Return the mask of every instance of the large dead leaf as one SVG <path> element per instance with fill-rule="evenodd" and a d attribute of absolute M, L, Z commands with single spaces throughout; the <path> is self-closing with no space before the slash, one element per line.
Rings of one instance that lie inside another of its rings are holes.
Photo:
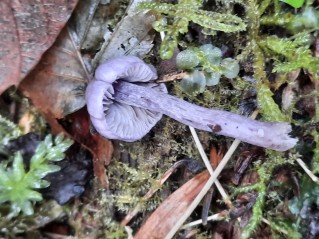
<path fill-rule="evenodd" d="M 135 236 L 134 239 L 142 239 L 163 238 L 167 235 L 179 219 L 201 190 L 203 188 L 209 177 L 209 173 L 206 171 L 197 175 L 186 183 L 167 198 L 154 212 L 147 220 L 142 226 Z"/>
<path fill-rule="evenodd" d="M 107 30 L 104 35 L 105 41 L 100 50 L 93 60 L 92 66 L 95 67 L 102 62 L 113 57 L 125 55 L 130 55 L 137 56 L 142 58 L 152 49 L 153 45 L 154 32 L 153 31 L 152 24 L 155 19 L 155 16 L 147 12 L 138 12 L 136 9 L 138 3 L 142 1 L 151 1 L 149 0 L 136 0 L 131 2 L 126 11 L 126 15 L 117 25 L 114 31 Z"/>
<path fill-rule="evenodd" d="M 59 36 L 55 43 L 50 50 L 46 52 L 41 61 L 37 66 L 20 85 L 20 88 L 26 96 L 30 98 L 39 111 L 46 115 L 50 114 L 52 117 L 61 118 L 83 107 L 85 103 L 84 93 L 88 76 L 87 75 L 79 58 L 76 47 L 74 45 L 66 29 L 64 29 Z"/>
<path fill-rule="evenodd" d="M 0 1 L 0 46 L 0 73 L 1 71 L 0 80 L 0 93 L 2 93 L 6 88 L 12 84 L 16 84 L 16 82 L 19 78 L 20 72 L 20 67 L 21 61 L 19 53 L 20 52 L 19 45 L 19 41 L 18 37 L 16 33 L 16 26 L 11 26 L 15 23 L 11 8 L 10 1 Z"/>
<path fill-rule="evenodd" d="M 104 38 L 105 34 L 110 35 L 110 34 L 116 26 L 116 24 L 120 21 L 124 14 L 128 4 L 128 0 L 121 1 L 115 0 L 104 1 L 96 0 L 87 0 L 85 1 L 80 1 L 73 13 L 72 17 L 69 22 L 69 26 L 72 30 L 72 34 L 73 38 L 76 42 L 80 49 L 84 49 L 87 51 L 95 52 L 99 51 Z"/>
<path fill-rule="evenodd" d="M 99 180 L 102 185 L 107 188 L 108 186 L 108 180 L 106 174 L 105 166 L 106 166 L 110 163 L 113 152 L 113 146 L 110 140 L 107 139 L 98 134 L 92 134 L 90 131 L 90 122 L 88 113 L 85 107 L 84 108 L 72 114 L 67 116 L 66 120 L 71 124 L 67 129 L 68 133 L 72 136 L 72 138 L 78 142 L 84 147 L 88 149 L 93 155 L 93 166 L 94 174 Z"/>
<path fill-rule="evenodd" d="M 90 35 L 91 36 L 92 31 L 91 33 L 90 31 L 92 27 L 90 27 L 93 23 L 94 17 L 99 5 L 100 1 L 101 0 L 88 0 L 84 1 L 80 1 L 73 13 L 72 17 L 69 22 L 68 25 L 69 26 L 71 30 L 72 36 L 78 47 L 81 49 L 83 44 L 86 40 L 86 36 Z M 93 41 L 90 37 L 89 41 L 89 44 L 94 44 L 96 48 L 99 44 L 94 38 Z M 103 23 L 99 22 L 96 27 L 107 27 L 107 25 Z M 101 36 L 101 32 L 99 32 L 100 34 L 100 38 Z M 86 49 L 89 47 L 83 47 Z"/>
<path fill-rule="evenodd" d="M 26 0 L 22 1 L 14 0 L 0 0 L 0 7 L 0 69 L 1 73 L 0 78 L 0 94 L 11 85 L 18 85 L 21 80 L 30 72 L 39 61 L 44 52 L 53 44 L 58 34 L 65 24 L 78 0 Z"/>

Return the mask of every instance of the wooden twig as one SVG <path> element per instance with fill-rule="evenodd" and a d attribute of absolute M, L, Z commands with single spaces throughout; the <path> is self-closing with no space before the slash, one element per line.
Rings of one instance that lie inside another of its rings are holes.
<path fill-rule="evenodd" d="M 158 83 L 162 83 L 169 82 L 177 80 L 180 80 L 189 75 L 188 73 L 183 72 L 181 73 L 175 73 L 164 75 L 161 79 L 156 81 Z"/>
<path fill-rule="evenodd" d="M 208 218 L 207 216 L 207 221 L 219 221 L 225 219 L 227 214 L 229 213 L 224 211 L 210 216 Z M 194 226 L 202 224 L 204 222 L 200 219 L 189 223 L 182 226 L 181 229 L 187 229 Z"/>
<path fill-rule="evenodd" d="M 166 236 L 165 239 L 169 239 L 172 238 L 182 225 L 187 219 L 195 209 L 200 202 L 214 183 L 215 183 L 217 178 L 237 148 L 239 144 L 241 141 L 237 139 L 234 141 L 224 157 L 218 166 L 204 186 L 201 191 L 187 209 L 184 213 L 184 214 L 176 223 L 171 230 Z"/>
<path fill-rule="evenodd" d="M 199 152 L 206 167 L 210 174 L 211 175 L 213 175 L 214 172 L 209 160 L 208 159 L 206 154 L 201 143 L 200 142 L 197 134 L 194 128 L 190 126 L 189 127 L 196 145 Z M 222 196 L 224 201 L 229 208 L 233 207 L 232 206 L 232 202 L 229 199 L 229 197 L 224 189 L 220 183 L 218 179 L 217 179 L 215 183 L 216 186 L 218 190 Z"/>
<path fill-rule="evenodd" d="M 319 180 L 318 177 L 313 174 L 312 171 L 310 171 L 304 162 L 304 161 L 299 158 L 296 159 L 296 160 L 298 163 L 303 169 L 306 173 L 314 182 L 318 184 Z"/>

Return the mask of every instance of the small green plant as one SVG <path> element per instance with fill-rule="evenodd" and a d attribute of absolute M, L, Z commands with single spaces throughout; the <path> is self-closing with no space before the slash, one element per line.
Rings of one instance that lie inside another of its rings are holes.
<path fill-rule="evenodd" d="M 247 20 L 249 33 L 248 38 L 249 43 L 243 51 L 242 55 L 236 58 L 240 60 L 252 58 L 253 66 L 253 76 L 256 81 L 256 86 L 258 93 L 257 97 L 258 105 L 262 114 L 263 119 L 269 121 L 291 121 L 291 115 L 285 115 L 281 110 L 273 98 L 273 93 L 270 88 L 270 83 L 266 72 L 265 67 L 270 62 L 269 59 L 274 60 L 274 66 L 273 71 L 275 72 L 287 74 L 294 70 L 302 68 L 310 70 L 312 72 L 317 72 L 318 66 L 318 59 L 311 56 L 311 52 L 309 48 L 309 32 L 301 32 L 289 38 L 281 38 L 278 36 L 273 36 L 261 35 L 261 25 L 277 25 L 270 23 L 278 18 L 278 22 L 284 23 L 286 20 L 282 15 L 277 3 L 272 4 L 272 1 L 265 1 L 261 4 L 255 0 L 248 0 L 245 6 L 247 11 Z M 294 20 L 295 16 L 290 13 L 290 21 Z M 273 12 L 275 14 L 268 14 Z M 280 84 L 275 87 L 278 88 Z"/>
<path fill-rule="evenodd" d="M 258 162 L 255 163 L 255 167 L 259 176 L 259 181 L 255 184 L 234 189 L 235 194 L 241 193 L 245 193 L 253 191 L 259 192 L 252 210 L 252 215 L 247 225 L 243 229 L 242 233 L 241 238 L 250 238 L 252 234 L 257 228 L 261 221 L 263 216 L 263 211 L 267 197 L 267 188 L 272 176 L 274 169 L 287 164 L 294 164 L 294 156 L 291 156 L 289 159 L 285 158 L 281 152 L 275 152 L 270 150 L 266 150 L 267 155 L 267 159 L 264 163 Z"/>
<path fill-rule="evenodd" d="M 205 86 L 213 86 L 218 84 L 221 76 L 223 75 L 226 77 L 231 79 L 236 77 L 239 72 L 239 65 L 237 61 L 231 58 L 222 59 L 222 52 L 219 48 L 214 46 L 211 44 L 205 44 L 198 48 L 196 47 L 190 48 L 183 51 L 177 54 L 176 59 L 177 66 L 181 69 L 188 70 L 192 72 L 184 77 L 180 83 L 182 90 L 187 93 L 191 94 L 194 92 L 202 92 L 205 90 Z"/>
<path fill-rule="evenodd" d="M 0 149 L 2 149 L 4 145 L 5 145 L 11 140 L 16 138 L 21 135 L 21 131 L 20 131 L 19 127 L 12 122 L 0 115 Z"/>
<path fill-rule="evenodd" d="M 263 119 L 267 121 L 284 122 L 290 121 L 289 120 L 289 119 L 286 115 L 282 113 L 279 107 L 272 98 L 273 94 L 269 87 L 266 83 L 261 83 L 257 85 L 258 92 L 257 99 L 259 104 L 260 110 L 263 116 Z"/>
<path fill-rule="evenodd" d="M 22 156 L 20 152 L 15 153 L 11 161 L 7 162 L 2 162 L 0 165 L 0 205 L 3 206 L 10 205 L 10 217 L 17 216 L 21 211 L 26 215 L 33 215 L 33 208 L 32 204 L 33 202 L 42 200 L 42 195 L 35 190 L 49 186 L 49 182 L 43 179 L 48 174 L 60 170 L 59 166 L 50 163 L 50 162 L 59 161 L 65 157 L 64 152 L 69 148 L 72 143 L 72 140 L 65 138 L 61 135 L 57 136 L 53 141 L 51 135 L 48 135 L 38 146 L 30 161 L 28 169 L 25 168 Z"/>
<path fill-rule="evenodd" d="M 312 181 L 308 176 L 304 176 L 301 180 L 300 187 L 300 196 L 296 196 L 292 198 L 289 202 L 288 206 L 290 211 L 294 214 L 301 217 L 302 218 L 307 218 L 307 213 L 308 215 L 311 210 L 312 203 L 318 207 L 319 205 L 319 185 Z"/>
<path fill-rule="evenodd" d="M 318 69 L 319 62 L 319 58 L 313 57 L 310 49 L 309 48 L 311 41 L 309 33 L 301 33 L 295 35 L 293 40 L 285 38 L 279 38 L 275 36 L 270 36 L 265 38 L 258 43 L 263 49 L 266 54 L 274 56 L 284 57 L 285 61 L 281 62 L 275 58 L 276 62 L 277 62 L 273 70 L 275 72 L 284 73 L 288 73 L 295 70 L 303 68 L 315 73 Z"/>
<path fill-rule="evenodd" d="M 150 170 L 144 170 L 142 169 L 145 165 L 141 166 L 142 168 L 138 168 L 136 169 L 128 166 L 126 163 L 116 162 L 110 170 L 109 175 L 110 180 L 113 184 L 112 187 L 116 187 L 117 193 L 113 195 L 112 199 L 116 204 L 120 211 L 129 211 L 134 207 L 138 205 L 141 211 L 148 211 L 154 209 L 157 205 L 159 199 L 155 197 L 147 200 L 143 198 L 143 195 L 152 187 L 160 186 L 154 177 L 154 171 Z M 120 180 L 116 179 L 119 175 L 121 178 Z"/>
<path fill-rule="evenodd" d="M 293 197 L 288 203 L 288 207 L 291 212 L 297 217 L 297 223 L 296 223 L 298 230 L 302 233 L 308 233 L 309 229 L 314 225 L 313 222 L 316 223 L 317 219 L 317 209 L 319 205 L 319 185 L 312 181 L 308 176 L 304 175 L 301 179 L 300 186 L 300 195 Z"/>
<path fill-rule="evenodd" d="M 272 238 L 283 238 L 284 235 L 286 239 L 288 235 L 289 237 L 289 239 L 301 239 L 302 237 L 302 235 L 297 231 L 296 224 L 289 220 L 283 218 L 280 218 L 276 219 L 271 219 L 273 220 L 269 221 L 269 225 L 272 231 Z"/>
<path fill-rule="evenodd" d="M 307 30 L 314 30 L 318 29 L 319 25 L 319 11 L 314 8 L 310 6 L 306 6 L 301 12 L 295 15 L 290 12 L 284 12 L 280 10 L 280 8 L 272 15 L 268 15 L 261 17 L 260 22 L 261 25 L 275 26 L 279 26 L 283 27 L 289 31 L 289 32 L 294 34 Z"/>
<path fill-rule="evenodd" d="M 179 0 L 178 4 L 173 4 L 150 2 L 144 2 L 139 5 L 139 10 L 151 10 L 156 13 L 158 20 L 154 22 L 153 26 L 156 31 L 166 33 L 160 48 L 160 57 L 163 59 L 170 59 L 173 55 L 174 50 L 178 44 L 178 38 L 179 34 L 187 33 L 189 23 L 192 22 L 199 24 L 204 28 L 202 33 L 209 35 L 214 35 L 216 31 L 231 32 L 244 31 L 246 26 L 242 19 L 234 15 L 227 13 L 220 13 L 201 10 L 203 0 Z"/>

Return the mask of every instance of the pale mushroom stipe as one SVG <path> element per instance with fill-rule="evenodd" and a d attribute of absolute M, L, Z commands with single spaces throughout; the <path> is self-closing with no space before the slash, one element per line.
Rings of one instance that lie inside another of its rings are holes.
<path fill-rule="evenodd" d="M 157 78 L 157 74 L 154 67 L 145 63 L 139 58 L 132 56 L 124 56 L 109 60 L 99 66 L 95 73 L 95 77 L 88 85 L 86 92 L 86 99 L 88 111 L 93 125 L 99 134 L 109 139 L 115 139 L 130 142 L 138 140 L 145 136 L 164 114 L 182 123 L 198 129 L 238 139 L 245 142 L 262 147 L 280 151 L 285 151 L 295 146 L 297 139 L 291 138 L 288 134 L 291 130 L 290 124 L 282 122 L 278 123 L 270 123 L 253 120 L 237 114 L 219 110 L 208 109 L 185 101 L 176 97 L 169 95 L 164 84 L 154 82 Z"/>

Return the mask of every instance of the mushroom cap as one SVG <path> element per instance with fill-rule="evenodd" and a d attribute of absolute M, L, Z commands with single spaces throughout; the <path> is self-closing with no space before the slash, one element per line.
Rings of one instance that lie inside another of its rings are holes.
<path fill-rule="evenodd" d="M 88 85 L 86 92 L 86 99 L 88 112 L 89 112 L 91 121 L 96 130 L 103 136 L 110 139 L 116 139 L 131 142 L 140 139 L 146 135 L 151 129 L 161 118 L 162 114 L 157 112 L 129 105 L 119 102 L 113 100 L 114 89 L 112 84 L 120 79 L 129 82 L 135 82 L 146 87 L 150 87 L 159 91 L 167 93 L 165 85 L 163 84 L 148 83 L 157 79 L 157 74 L 154 67 L 145 63 L 139 58 L 132 56 L 122 56 L 106 61 L 97 68 L 95 73 L 95 77 Z"/>

